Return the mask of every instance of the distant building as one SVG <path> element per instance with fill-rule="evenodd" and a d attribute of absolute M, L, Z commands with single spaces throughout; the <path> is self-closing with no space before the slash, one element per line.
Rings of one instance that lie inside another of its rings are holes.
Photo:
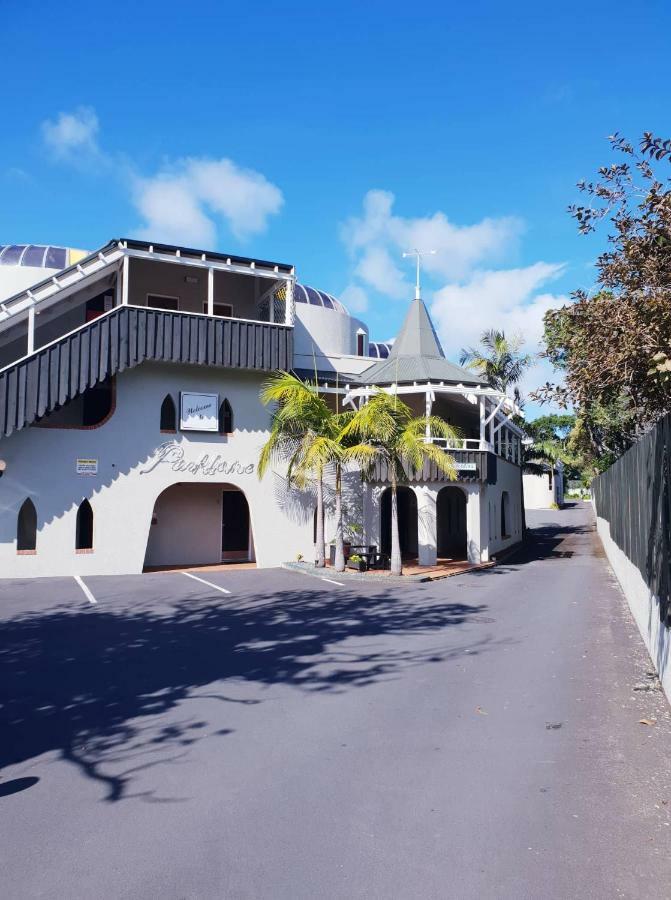
<path fill-rule="evenodd" d="M 378 388 L 398 393 L 419 415 L 429 411 L 460 427 L 464 439 L 446 448 L 456 459 L 459 480 L 450 483 L 429 465 L 398 492 L 403 555 L 431 565 L 439 556 L 481 562 L 521 539 L 521 432 L 511 420 L 513 403 L 474 374 L 447 361 L 421 298 L 412 301 L 398 339 L 392 344 L 371 342 L 367 326 L 332 295 L 297 283 L 292 265 L 121 238 L 89 254 L 63 248 L 11 245 L 0 247 L 0 459 L 6 464 L 0 482 L 0 572 L 4 577 L 141 572 L 145 566 L 191 565 L 250 559 L 263 567 L 314 554 L 315 494 L 288 487 L 281 471 L 257 479 L 256 462 L 268 434 L 269 412 L 259 402 L 260 385 L 274 370 L 293 370 L 303 378 L 316 378 L 332 404 L 359 406 Z M 390 541 L 389 484 L 383 471 L 375 484 L 362 485 L 358 472 L 350 472 L 346 491 L 347 519 L 362 526 L 361 542 L 388 548 Z M 334 533 L 329 511 L 327 538 Z"/>
<path fill-rule="evenodd" d="M 537 474 L 524 472 L 523 479 L 524 505 L 526 509 L 537 509 L 550 508 L 554 505 L 562 506 L 564 498 L 564 475 L 563 464 L 559 461 L 553 465 L 542 463 L 543 472 Z"/>

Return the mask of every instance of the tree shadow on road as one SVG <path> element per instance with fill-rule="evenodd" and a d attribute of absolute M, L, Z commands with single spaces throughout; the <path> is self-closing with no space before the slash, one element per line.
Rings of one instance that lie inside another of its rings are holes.
<path fill-rule="evenodd" d="M 485 606 L 435 601 L 415 590 L 362 597 L 348 591 L 332 592 L 309 589 L 227 600 L 207 590 L 189 601 L 132 602 L 84 607 L 59 607 L 47 612 L 26 614 L 2 623 L 0 638 L 0 767 L 30 762 L 43 753 L 54 753 L 78 766 L 81 772 L 105 786 L 106 800 L 116 801 L 128 796 L 133 777 L 145 768 L 181 758 L 197 740 L 212 736 L 212 723 L 198 719 L 178 719 L 184 710 L 176 708 L 191 696 L 208 697 L 227 703 L 255 704 L 262 701 L 239 696 L 245 683 L 266 686 L 282 684 L 312 692 L 335 692 L 365 687 L 386 678 L 399 677 L 406 668 L 440 662 L 467 649 L 473 654 L 487 648 L 488 640 L 454 646 L 417 649 L 396 637 L 435 633 L 440 643 L 443 631 L 483 612 Z M 214 734 L 227 735 L 231 729 L 221 728 Z"/>

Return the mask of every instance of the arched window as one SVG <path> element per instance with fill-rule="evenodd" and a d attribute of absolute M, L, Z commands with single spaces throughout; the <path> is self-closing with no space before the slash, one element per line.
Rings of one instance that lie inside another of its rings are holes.
<path fill-rule="evenodd" d="M 37 516 L 35 507 L 31 499 L 27 498 L 23 503 L 19 511 L 17 519 L 17 551 L 28 552 L 36 550 Z"/>
<path fill-rule="evenodd" d="M 510 523 L 509 518 L 509 494 L 505 490 L 502 494 L 501 503 L 501 538 L 509 537 L 509 527 Z"/>
<path fill-rule="evenodd" d="M 84 499 L 78 508 L 76 520 L 76 550 L 89 550 L 93 548 L 93 511 L 88 499 Z"/>
<path fill-rule="evenodd" d="M 163 432 L 176 432 L 176 409 L 174 401 L 171 395 L 167 394 L 162 403 L 160 414 L 160 430 Z"/>
<path fill-rule="evenodd" d="M 233 412 L 230 404 L 228 400 L 224 399 L 221 404 L 219 410 L 219 434 L 229 434 L 233 432 Z"/>

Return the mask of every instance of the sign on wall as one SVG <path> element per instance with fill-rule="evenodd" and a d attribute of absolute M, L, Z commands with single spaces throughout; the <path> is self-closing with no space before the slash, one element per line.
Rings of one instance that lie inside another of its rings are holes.
<path fill-rule="evenodd" d="M 180 392 L 180 429 L 187 431 L 218 432 L 218 394 Z"/>
<path fill-rule="evenodd" d="M 183 445 L 174 441 L 169 441 L 157 447 L 150 462 L 144 468 L 139 470 L 139 474 L 148 474 L 155 470 L 161 465 L 167 465 L 173 472 L 204 476 L 237 475 L 251 475 L 255 470 L 255 464 L 251 462 L 247 463 L 236 460 L 227 460 L 222 458 L 220 454 L 212 455 L 208 453 L 203 454 L 197 459 L 189 459 L 185 454 L 185 449 Z"/>
<path fill-rule="evenodd" d="M 81 475 L 97 475 L 98 471 L 98 460 L 89 458 L 78 458 L 76 461 L 76 474 Z"/>
<path fill-rule="evenodd" d="M 458 471 L 477 471 L 477 464 L 474 462 L 467 462 L 455 461 L 455 469 Z"/>

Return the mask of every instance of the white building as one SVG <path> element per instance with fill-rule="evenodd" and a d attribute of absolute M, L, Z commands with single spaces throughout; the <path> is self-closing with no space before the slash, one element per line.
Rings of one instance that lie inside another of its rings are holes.
<path fill-rule="evenodd" d="M 541 464 L 544 470 L 542 473 L 524 472 L 523 479 L 524 504 L 526 509 L 542 509 L 562 505 L 564 497 L 564 477 L 563 464 L 559 461 L 553 465 L 546 463 Z"/>
<path fill-rule="evenodd" d="M 296 284 L 293 266 L 126 239 L 113 241 L 94 253 L 30 246 L 0 247 L 0 329 L 0 572 L 4 577 L 141 572 L 145 566 L 192 565 L 246 559 L 267 567 L 301 556 L 313 559 L 314 496 L 288 487 L 280 472 L 258 479 L 255 465 L 268 433 L 269 412 L 259 404 L 259 388 L 270 372 L 280 369 L 318 378 L 323 390 L 345 404 L 360 405 L 375 387 L 398 392 L 419 414 L 429 410 L 460 427 L 465 439 L 449 449 L 457 461 L 459 481 L 447 484 L 435 470 L 416 474 L 400 492 L 401 537 L 404 554 L 432 564 L 439 556 L 480 562 L 521 539 L 521 432 L 508 420 L 512 403 L 473 374 L 446 361 L 422 300 L 413 301 L 395 345 L 371 343 L 367 327 L 331 295 Z M 389 544 L 389 489 L 385 480 L 363 487 L 357 473 L 351 473 L 346 497 L 348 518 L 362 526 L 362 544 Z"/>

